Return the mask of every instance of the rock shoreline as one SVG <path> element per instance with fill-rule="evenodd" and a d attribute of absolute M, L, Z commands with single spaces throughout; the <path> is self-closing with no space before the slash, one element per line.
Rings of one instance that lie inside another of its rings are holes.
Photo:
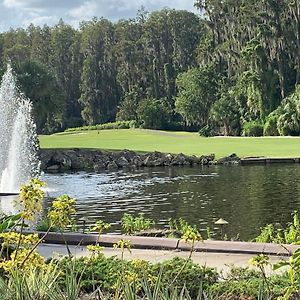
<path fill-rule="evenodd" d="M 41 169 L 46 172 L 88 171 L 100 172 L 104 170 L 115 170 L 127 168 L 157 167 L 182 166 L 198 166 L 216 164 L 236 164 L 240 163 L 240 159 L 234 154 L 216 161 L 214 154 L 208 155 L 204 155 L 199 157 L 195 156 L 190 156 L 182 154 L 167 154 L 159 152 L 152 152 L 141 154 L 131 150 L 115 151 L 107 151 L 87 149 L 40 149 Z"/>

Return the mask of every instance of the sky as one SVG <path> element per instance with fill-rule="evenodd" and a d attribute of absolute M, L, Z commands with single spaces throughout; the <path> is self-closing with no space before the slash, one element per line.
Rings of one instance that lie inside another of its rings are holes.
<path fill-rule="evenodd" d="M 193 6 L 194 0 L 0 0 L 0 32 L 6 31 L 10 28 L 25 27 L 32 23 L 35 25 L 42 25 L 46 24 L 51 25 L 57 23 L 61 17 L 65 22 L 77 27 L 80 21 L 89 20 L 93 17 L 104 17 L 114 21 L 123 18 L 135 17 L 138 10 L 144 5 L 146 11 L 158 10 L 166 7 L 178 9 L 185 9 L 191 11 L 196 12 Z"/>

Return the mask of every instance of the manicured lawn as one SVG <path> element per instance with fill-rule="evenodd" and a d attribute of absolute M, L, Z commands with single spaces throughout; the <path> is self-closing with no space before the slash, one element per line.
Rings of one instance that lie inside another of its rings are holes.
<path fill-rule="evenodd" d="M 197 133 L 179 132 L 173 132 L 133 129 L 125 129 L 121 130 L 112 130 L 92 131 L 64 133 L 47 136 L 40 136 L 40 144 L 42 148 L 87 148 L 110 149 L 118 150 L 127 149 L 139 151 L 156 151 L 176 153 L 183 153 L 193 155 L 200 155 L 214 153 L 219 157 L 235 153 L 241 157 L 250 156 L 285 157 L 300 157 L 300 137 L 265 137 L 255 138 L 233 137 L 220 137 L 206 138 L 200 137 Z"/>

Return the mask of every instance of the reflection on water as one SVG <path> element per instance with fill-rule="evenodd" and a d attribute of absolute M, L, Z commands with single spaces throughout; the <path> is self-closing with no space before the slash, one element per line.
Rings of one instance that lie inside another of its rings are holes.
<path fill-rule="evenodd" d="M 124 213 L 133 213 L 144 212 L 146 216 L 152 217 L 156 222 L 157 226 L 162 227 L 167 226 L 169 218 L 177 218 L 182 217 L 203 230 L 208 226 L 214 227 L 213 223 L 221 217 L 230 222 L 225 231 L 230 236 L 236 236 L 239 232 L 241 239 L 248 239 L 256 235 L 260 227 L 267 223 L 280 222 L 284 223 L 290 220 L 290 213 L 300 208 L 300 182 L 300 165 L 245 166 L 221 167 L 217 166 L 192 168 L 160 168 L 129 171 L 106 172 L 99 174 L 80 173 L 72 174 L 45 174 L 43 179 L 48 183 L 47 193 L 51 198 L 63 194 L 68 194 L 77 199 L 78 219 L 84 218 L 88 225 L 98 219 L 102 219 L 113 224 L 112 230 L 116 231 L 120 230 L 119 221 Z M 51 200 L 47 200 L 46 206 Z"/>

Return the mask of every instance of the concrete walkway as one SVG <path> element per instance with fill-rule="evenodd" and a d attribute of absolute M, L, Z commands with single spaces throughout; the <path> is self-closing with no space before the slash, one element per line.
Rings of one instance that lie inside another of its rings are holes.
<path fill-rule="evenodd" d="M 193 249 L 197 252 L 202 252 L 248 254 L 254 255 L 262 253 L 269 255 L 282 256 L 288 256 L 300 247 L 296 245 L 285 245 L 266 243 L 243 242 L 237 241 L 203 240 L 205 241 L 196 242 Z M 134 249 L 168 250 L 184 251 L 188 251 L 191 249 L 191 245 L 177 238 L 163 238 L 153 237 L 133 236 L 106 234 L 100 236 L 99 241 L 101 246 L 112 248 L 114 244 L 121 240 L 128 240 Z M 63 237 L 60 233 L 50 232 L 44 238 L 44 233 L 40 232 L 38 236 L 43 237 L 44 243 L 49 244 L 64 244 L 65 241 L 69 245 L 86 245 L 95 244 L 98 238 L 97 234 L 64 233 Z M 26 232 L 30 234 L 34 232 Z"/>
<path fill-rule="evenodd" d="M 250 259 L 258 254 L 262 253 L 269 255 L 271 265 L 279 261 L 288 259 L 291 254 L 300 247 L 293 245 L 284 245 L 264 243 L 239 242 L 207 240 L 195 243 L 194 248 L 194 252 L 192 258 L 194 262 L 204 266 L 215 268 L 220 272 L 222 271 L 227 272 L 233 265 L 237 267 L 252 267 L 249 263 Z M 136 259 L 146 260 L 153 263 L 171 259 L 177 256 L 187 258 L 191 249 L 191 245 L 179 239 L 116 235 L 105 234 L 100 236 L 100 245 L 105 247 L 103 252 L 105 256 L 121 256 L 121 251 L 113 248 L 113 245 L 122 239 L 130 241 L 132 248 L 132 253 L 125 251 L 125 259 L 131 260 Z M 64 240 L 61 234 L 55 233 L 49 233 L 44 239 L 44 244 L 40 245 L 38 249 L 41 255 L 46 258 L 66 256 L 68 254 L 63 240 L 67 242 L 72 253 L 76 257 L 87 256 L 91 254 L 86 250 L 86 245 L 95 244 L 98 238 L 96 234 L 64 233 Z M 273 272 L 270 265 L 268 273 Z M 38 235 L 44 236 L 43 232 Z"/>
<path fill-rule="evenodd" d="M 228 272 L 233 265 L 237 267 L 253 267 L 249 264 L 249 260 L 255 255 L 253 254 L 218 253 L 210 252 L 194 252 L 192 258 L 194 262 L 204 266 L 215 268 L 220 272 Z M 140 259 L 155 263 L 171 259 L 177 256 L 178 257 L 187 258 L 189 255 L 189 251 L 167 250 L 132 249 L 131 255 L 127 250 L 125 253 L 125 259 L 131 260 L 134 259 Z M 67 251 L 65 245 L 51 244 L 42 244 L 38 249 L 39 253 L 46 258 L 67 256 Z M 77 258 L 90 255 L 85 246 L 72 246 L 69 247 L 73 255 Z M 108 257 L 113 256 L 121 257 L 121 252 L 119 249 L 109 248 L 104 248 L 103 254 Z M 283 259 L 288 259 L 288 256 L 280 256 L 270 255 L 270 263 L 273 264 Z M 267 271 L 270 274 L 272 271 L 270 266 Z"/>

